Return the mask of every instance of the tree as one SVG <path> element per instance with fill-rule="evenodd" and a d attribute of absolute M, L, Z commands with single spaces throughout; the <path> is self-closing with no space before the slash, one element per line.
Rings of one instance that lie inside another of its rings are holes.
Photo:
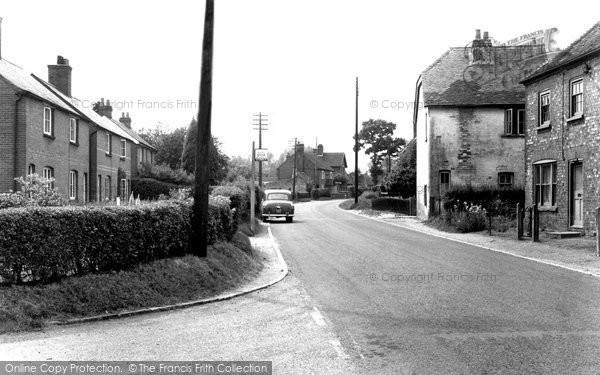
<path fill-rule="evenodd" d="M 371 119 L 362 123 L 362 128 L 358 135 L 359 148 L 366 148 L 365 153 L 371 156 L 371 164 L 370 169 L 371 175 L 374 181 L 378 181 L 378 176 L 383 173 L 381 164 L 383 159 L 387 158 L 387 174 L 391 171 L 391 164 L 392 157 L 398 156 L 398 151 L 406 144 L 406 140 L 402 138 L 394 137 L 393 134 L 396 128 L 396 124 L 382 120 L 375 120 Z"/>
<path fill-rule="evenodd" d="M 228 172 L 224 180 L 232 184 L 237 178 L 242 177 L 246 180 L 251 180 L 251 162 L 250 158 L 243 158 L 238 156 L 231 158 L 228 162 Z"/>
<path fill-rule="evenodd" d="M 171 131 L 167 131 L 164 125 L 159 123 L 152 129 L 142 129 L 138 134 L 145 140 L 158 149 L 155 158 L 155 163 L 159 165 L 164 164 L 175 170 L 181 167 L 181 158 L 183 151 L 183 147 L 186 131 L 185 127 L 181 127 Z"/>
<path fill-rule="evenodd" d="M 387 175 L 384 182 L 392 194 L 397 194 L 403 197 L 410 197 L 416 195 L 416 143 L 413 139 L 400 154 L 397 161 L 392 169 L 391 173 Z"/>
<path fill-rule="evenodd" d="M 227 175 L 229 158 L 221 152 L 221 142 L 215 137 L 211 137 L 211 144 L 209 152 L 209 180 L 211 185 L 215 185 L 222 181 Z M 194 173 L 196 160 L 195 159 L 195 149 L 198 126 L 196 119 L 193 118 L 186 132 L 181 159 L 181 167 L 189 173 Z"/>

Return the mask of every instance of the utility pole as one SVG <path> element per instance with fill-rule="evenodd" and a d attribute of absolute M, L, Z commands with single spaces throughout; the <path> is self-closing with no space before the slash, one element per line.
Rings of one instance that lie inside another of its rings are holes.
<path fill-rule="evenodd" d="M 254 115 L 253 122 L 254 130 L 259 130 L 259 141 L 258 148 L 262 150 L 262 130 L 267 130 L 268 123 L 268 115 L 263 115 L 260 111 L 258 115 Z M 258 176 L 258 184 L 262 189 L 262 161 L 259 161 Z"/>
<path fill-rule="evenodd" d="M 294 200 L 296 199 L 296 195 L 295 191 L 296 187 L 296 183 L 297 163 L 297 138 L 294 138 L 294 163 L 293 180 L 293 184 L 292 199 Z"/>
<path fill-rule="evenodd" d="M 211 139 L 211 118 L 212 96 L 212 72 L 214 25 L 214 0 L 206 0 L 203 42 L 200 91 L 200 102 L 198 114 L 198 130 L 196 146 L 195 188 L 190 245 L 190 251 L 200 257 L 206 257 L 208 244 L 208 190 L 209 186 L 208 171 L 209 150 Z"/>
<path fill-rule="evenodd" d="M 252 144 L 251 167 L 251 178 L 250 201 L 250 225 L 252 234 L 254 234 L 255 228 L 255 206 L 256 202 L 255 191 L 255 143 L 253 140 Z"/>
<path fill-rule="evenodd" d="M 315 139 L 315 146 L 314 153 L 315 157 L 314 162 L 314 177 L 313 188 L 316 188 L 317 176 L 317 166 L 318 148 L 318 140 L 316 136 Z"/>
<path fill-rule="evenodd" d="M 358 83 L 358 77 L 356 77 L 356 89 L 355 102 L 356 100 L 355 107 L 355 147 L 354 145 L 355 153 L 355 179 L 354 184 L 355 200 L 355 204 L 359 203 L 358 202 L 358 151 L 359 147 L 358 138 L 358 98 L 359 94 Z"/>

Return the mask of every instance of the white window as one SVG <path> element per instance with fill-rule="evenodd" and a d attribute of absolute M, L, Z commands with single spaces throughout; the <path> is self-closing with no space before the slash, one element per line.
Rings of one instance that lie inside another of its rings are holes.
<path fill-rule="evenodd" d="M 30 164 L 28 167 L 28 175 L 36 174 L 35 173 L 35 166 L 34 164 Z"/>
<path fill-rule="evenodd" d="M 42 173 L 42 177 L 45 179 L 53 179 L 54 177 L 54 171 L 52 167 L 44 167 Z M 48 185 L 52 188 L 54 187 L 54 183 L 52 182 Z"/>
<path fill-rule="evenodd" d="M 70 121 L 70 142 L 73 143 L 78 143 L 78 120 L 74 118 L 71 118 Z"/>
<path fill-rule="evenodd" d="M 506 109 L 505 112 L 505 134 L 509 135 L 513 134 L 513 110 L 511 109 Z"/>
<path fill-rule="evenodd" d="M 69 174 L 69 199 L 72 200 L 76 200 L 77 198 L 77 184 L 78 180 L 76 171 L 70 171 Z"/>
<path fill-rule="evenodd" d="M 52 136 L 53 134 L 52 110 L 52 109 L 48 107 L 44 107 L 44 115 L 43 132 L 44 134 Z"/>
<path fill-rule="evenodd" d="M 124 158 L 126 157 L 126 141 L 125 139 L 121 139 L 121 152 L 120 156 Z"/>
<path fill-rule="evenodd" d="M 555 206 L 556 202 L 556 184 L 557 180 L 556 161 L 544 162 L 534 165 L 535 200 L 535 202 L 540 206 L 544 206 L 548 207 Z"/>
<path fill-rule="evenodd" d="M 127 198 L 128 194 L 128 180 L 126 179 L 121 179 L 121 196 L 123 199 Z"/>
<path fill-rule="evenodd" d="M 539 100 L 539 126 L 550 124 L 550 92 L 544 92 L 540 93 Z"/>
<path fill-rule="evenodd" d="M 110 155 L 112 154 L 111 139 L 111 134 L 107 132 L 106 135 L 106 154 Z"/>
<path fill-rule="evenodd" d="M 570 116 L 581 115 L 583 112 L 583 80 L 579 79 L 571 83 L 571 109 Z"/>

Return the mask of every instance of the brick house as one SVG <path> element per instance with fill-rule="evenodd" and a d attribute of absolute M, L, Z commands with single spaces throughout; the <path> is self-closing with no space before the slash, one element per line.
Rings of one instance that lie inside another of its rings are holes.
<path fill-rule="evenodd" d="M 346 176 L 346 171 L 347 165 L 345 153 L 335 152 L 324 152 L 324 148 L 322 144 L 318 145 L 315 153 L 309 154 L 304 153 L 304 144 L 298 144 L 296 150 L 296 157 L 292 154 L 288 156 L 284 162 L 277 168 L 277 183 L 282 184 L 289 183 L 290 187 L 293 178 L 294 168 L 294 161 L 296 162 L 297 174 L 305 183 L 313 185 L 318 188 L 327 188 L 332 192 L 341 191 L 345 191 L 346 185 L 336 185 L 334 182 L 334 176 L 338 174 Z M 306 190 L 305 188 L 298 191 Z"/>
<path fill-rule="evenodd" d="M 48 82 L 27 73 L 12 63 L 0 58 L 0 156 L 0 191 L 7 191 L 15 188 L 14 178 L 33 173 L 55 178 L 55 186 L 63 197 L 75 202 L 110 199 L 120 196 L 127 197 L 130 191 L 130 180 L 137 168 L 137 158 L 140 142 L 119 124 L 104 116 L 100 115 L 79 100 L 71 96 L 71 67 L 68 60 L 58 56 L 57 64 L 48 66 Z"/>
<path fill-rule="evenodd" d="M 564 231 L 572 230 L 588 233 L 596 230 L 595 210 L 600 204 L 600 23 L 598 23 L 552 60 L 522 81 L 526 88 L 526 117 L 527 121 L 525 158 L 526 170 L 526 205 L 537 204 L 539 208 L 541 227 Z"/>
<path fill-rule="evenodd" d="M 548 60 L 543 45 L 507 46 L 494 46 L 486 31 L 482 39 L 478 29 L 475 40 L 467 47 L 451 48 L 421 74 L 416 85 L 413 125 L 417 144 L 417 215 L 421 218 L 426 218 L 441 211 L 442 205 L 441 199 L 452 185 L 470 186 L 475 187 L 487 185 L 504 187 L 523 186 L 525 179 L 524 156 L 525 140 L 525 87 L 518 82 Z"/>

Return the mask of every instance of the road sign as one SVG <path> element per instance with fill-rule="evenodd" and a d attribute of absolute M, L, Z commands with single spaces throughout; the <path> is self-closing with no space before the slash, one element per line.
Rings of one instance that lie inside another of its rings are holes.
<path fill-rule="evenodd" d="M 255 149 L 255 161 L 268 161 L 268 150 L 266 149 Z"/>

